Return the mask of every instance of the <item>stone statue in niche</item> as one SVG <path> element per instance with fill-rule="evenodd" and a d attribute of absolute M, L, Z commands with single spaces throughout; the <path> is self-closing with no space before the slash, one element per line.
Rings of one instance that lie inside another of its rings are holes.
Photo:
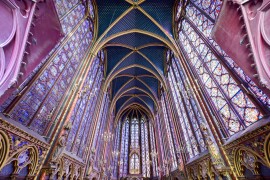
<path fill-rule="evenodd" d="M 202 123 L 201 122 L 200 127 L 204 135 L 207 145 L 207 147 L 211 156 L 211 159 L 215 168 L 219 169 L 224 167 L 225 165 L 223 160 L 220 154 L 219 148 L 214 140 L 214 139 L 210 134 L 210 133 L 206 124 Z"/>
<path fill-rule="evenodd" d="M 69 121 L 64 127 L 60 135 L 60 137 L 58 141 L 58 143 L 53 155 L 52 160 L 53 161 L 55 161 L 56 163 L 57 160 L 61 155 L 65 148 L 68 135 L 69 132 L 72 127 L 72 125 Z"/>
<path fill-rule="evenodd" d="M 87 174 L 89 177 L 92 172 L 95 160 L 95 157 L 96 151 L 93 147 L 90 152 L 89 163 L 88 172 L 87 170 Z"/>

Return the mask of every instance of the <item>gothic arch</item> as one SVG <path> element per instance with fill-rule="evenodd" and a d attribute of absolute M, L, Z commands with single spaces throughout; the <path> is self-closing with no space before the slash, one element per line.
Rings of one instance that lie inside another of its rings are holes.
<path fill-rule="evenodd" d="M 19 150 L 15 152 L 11 155 L 9 157 L 6 161 L 6 164 L 8 164 L 12 162 L 14 163 L 14 169 L 13 173 L 16 174 L 18 174 L 23 168 L 28 167 L 28 176 L 33 176 L 36 174 L 37 164 L 38 166 L 39 155 L 37 147 L 33 145 L 29 146 L 26 145 Z M 23 163 L 19 163 L 19 159 L 22 158 L 24 159 Z"/>
<path fill-rule="evenodd" d="M 264 145 L 264 150 L 267 163 L 270 168 L 270 134 L 266 137 Z"/>
<path fill-rule="evenodd" d="M 140 172 L 140 166 L 141 168 L 140 160 L 140 156 L 139 152 L 133 151 L 132 151 L 129 156 L 129 168 L 130 166 L 129 171 L 129 173 L 132 174 L 139 174 Z M 139 169 L 135 169 L 136 163 L 140 164 L 139 165 L 137 168 Z M 132 163 L 134 167 L 131 167 L 131 165 Z M 138 160 L 138 162 L 135 161 Z"/>
<path fill-rule="evenodd" d="M 10 141 L 8 136 L 4 131 L 0 130 L 0 171 L 6 164 L 6 159 L 7 161 L 10 145 Z"/>
<path fill-rule="evenodd" d="M 117 124 L 119 120 L 120 120 L 122 115 L 126 113 L 127 111 L 131 111 L 134 107 L 136 110 L 136 108 L 140 111 L 144 112 L 148 117 L 150 121 L 155 119 L 154 118 L 154 117 L 151 111 L 151 110 L 146 107 L 141 105 L 142 104 L 137 103 L 133 103 L 129 105 L 120 110 L 117 114 L 115 120 L 116 118 L 115 124 Z"/>
<path fill-rule="evenodd" d="M 244 174 L 245 168 L 251 171 L 253 175 L 259 175 L 259 163 L 261 164 L 269 167 L 269 166 L 266 160 L 259 155 L 259 154 L 252 150 L 245 147 L 241 147 L 237 149 L 236 150 L 234 158 L 234 164 L 236 168 L 236 172 L 237 176 L 242 177 L 244 177 Z"/>

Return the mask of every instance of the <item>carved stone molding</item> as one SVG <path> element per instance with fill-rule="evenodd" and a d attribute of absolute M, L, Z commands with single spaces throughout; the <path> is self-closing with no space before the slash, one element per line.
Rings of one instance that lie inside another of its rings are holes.
<path fill-rule="evenodd" d="M 188 179 L 202 179 L 204 176 L 205 178 L 208 173 L 209 177 L 213 176 L 212 175 L 211 161 L 211 157 L 209 153 L 208 153 L 199 158 L 190 162 L 186 165 L 187 175 L 188 175 Z"/>
<path fill-rule="evenodd" d="M 10 146 L 10 142 L 8 137 L 6 133 L 4 131 L 0 130 L 0 171 L 5 164 L 6 160 L 8 157 L 9 150 Z"/>
<path fill-rule="evenodd" d="M 190 162 L 186 164 L 186 169 L 188 177 L 188 179 L 206 179 L 210 178 L 211 179 L 215 179 L 215 177 L 220 177 L 218 178 L 227 177 L 231 177 L 231 169 L 230 167 L 222 166 L 216 166 L 215 161 L 214 163 L 212 159 L 210 153 L 205 153 L 205 154 Z"/>
<path fill-rule="evenodd" d="M 245 178 L 244 173 L 245 169 L 247 169 L 251 171 L 254 176 L 260 176 L 259 166 L 260 164 L 265 166 L 269 168 L 270 170 L 270 160 L 269 156 L 270 152 L 270 123 L 267 124 L 229 143 L 224 146 L 224 149 L 227 155 L 233 169 L 233 170 L 239 178 Z"/>
<path fill-rule="evenodd" d="M 33 136 L 30 131 L 28 132 L 16 126 L 1 118 L 0 115 L 0 171 L 8 165 L 12 164 L 13 167 L 12 174 L 10 174 L 10 177 L 16 178 L 19 174 L 22 169 L 26 168 L 28 169 L 27 173 L 27 177 L 29 178 L 37 176 L 38 173 L 49 148 L 49 145 L 44 141 L 38 138 Z"/>
<path fill-rule="evenodd" d="M 69 154 L 69 152 L 64 151 L 57 157 L 59 158 L 55 160 L 51 163 L 53 163 L 49 168 L 44 168 L 44 171 L 46 170 L 45 169 L 48 169 L 45 173 L 52 179 L 59 178 L 57 179 L 67 178 L 74 179 L 72 178 L 78 179 L 82 179 L 84 174 L 86 164 L 80 159 L 76 158 Z"/>

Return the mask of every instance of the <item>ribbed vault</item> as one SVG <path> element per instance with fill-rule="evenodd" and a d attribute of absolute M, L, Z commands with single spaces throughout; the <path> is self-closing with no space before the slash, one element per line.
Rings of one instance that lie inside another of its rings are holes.
<path fill-rule="evenodd" d="M 117 113 L 116 118 L 119 121 L 115 121 L 115 125 L 116 124 L 121 120 L 125 120 L 128 116 L 128 118 L 135 117 L 138 119 L 139 119 L 144 116 L 147 119 L 153 119 L 152 113 L 151 113 L 149 109 L 146 108 L 139 103 L 135 102 L 134 102 L 123 108 Z"/>
<path fill-rule="evenodd" d="M 102 49 L 106 52 L 107 56 L 106 70 L 105 75 L 106 76 L 104 90 L 111 89 L 112 104 L 110 111 L 113 112 L 117 119 L 121 118 L 126 113 L 131 110 L 142 111 L 150 118 L 158 108 L 158 93 L 161 86 L 166 88 L 165 81 L 165 73 L 166 65 L 165 61 L 166 55 L 166 51 L 170 49 L 176 52 L 176 43 L 172 37 L 173 10 L 174 6 L 174 0 L 124 0 L 97 0 L 98 16 L 98 36 L 93 48 L 95 53 Z"/>

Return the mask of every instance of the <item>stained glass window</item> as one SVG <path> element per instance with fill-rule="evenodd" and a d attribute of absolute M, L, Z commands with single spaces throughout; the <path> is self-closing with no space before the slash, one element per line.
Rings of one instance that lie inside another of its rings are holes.
<path fill-rule="evenodd" d="M 103 148 L 102 144 L 103 145 L 104 143 L 103 134 L 105 131 L 106 126 L 108 119 L 109 121 L 108 114 L 109 102 L 109 98 L 108 94 L 105 94 L 104 97 L 105 100 L 103 105 L 103 109 L 100 111 L 102 112 L 101 116 L 98 121 L 99 121 L 99 125 L 100 124 L 98 129 L 96 129 L 95 136 L 96 134 L 94 141 L 91 147 L 96 149 L 96 159 L 95 164 L 97 168 L 98 166 L 98 162 L 99 164 L 102 156 Z"/>
<path fill-rule="evenodd" d="M 119 122 L 116 129 L 116 136 L 114 144 L 114 151 L 112 153 L 113 157 L 112 161 L 113 171 L 113 176 L 116 177 L 117 177 L 118 171 L 118 167 L 119 153 L 120 143 L 121 129 L 121 125 Z"/>
<path fill-rule="evenodd" d="M 7 110 L 13 119 L 42 135 L 49 136 L 51 135 L 52 130 L 57 122 L 53 122 L 54 115 L 57 112 L 71 87 L 73 78 L 83 61 L 92 40 L 92 31 L 89 27 L 93 26 L 93 21 L 84 17 L 85 7 L 82 3 L 74 0 L 66 2 L 61 0 L 59 1 L 55 1 L 56 7 L 65 36 L 59 43 L 42 62 L 42 66 L 38 66 L 31 75 L 18 89 L 23 91 L 22 96 L 15 96 L 20 92 L 18 91 L 14 92 L 14 96 L 12 96 L 4 103 L 0 109 L 3 111 Z M 29 80 L 34 79 L 35 81 Z"/>
<path fill-rule="evenodd" d="M 167 156 L 167 161 L 171 162 L 171 170 L 175 170 L 177 167 L 177 163 L 175 150 L 174 143 L 172 136 L 171 128 L 168 116 L 169 113 L 167 108 L 168 108 L 165 103 L 165 98 L 163 93 L 161 100 L 162 107 L 163 111 L 165 125 L 167 138 L 168 139 L 169 147 L 169 154 Z"/>
<path fill-rule="evenodd" d="M 138 135 L 139 131 L 139 123 L 138 119 L 134 118 L 133 120 L 132 118 L 131 125 L 131 148 L 139 148 L 139 133 Z"/>
<path fill-rule="evenodd" d="M 127 168 L 128 166 L 128 149 L 129 149 L 128 145 L 129 139 L 129 120 L 128 118 L 123 122 L 122 129 L 121 146 L 121 156 L 119 164 L 120 164 L 120 173 L 119 171 L 120 177 L 123 177 L 128 174 Z"/>
<path fill-rule="evenodd" d="M 152 123 L 149 123 L 150 134 L 151 146 L 151 154 L 150 152 L 152 159 L 153 173 L 153 177 L 159 176 L 158 175 L 158 164 L 157 157 L 158 159 L 157 154 L 158 156 L 157 152 L 155 138 L 154 129 Z"/>
<path fill-rule="evenodd" d="M 158 134 L 158 138 L 160 139 L 158 139 L 160 143 L 159 144 L 160 150 L 161 152 L 160 157 L 162 157 L 162 161 L 166 155 L 167 149 L 168 149 L 167 147 L 167 143 L 166 143 L 167 141 L 165 139 L 166 136 L 163 136 L 164 133 L 165 135 L 165 128 L 162 128 L 166 126 L 162 126 L 162 121 L 163 123 L 161 116 L 162 118 L 162 114 L 158 113 L 156 116 L 156 119 L 155 120 L 157 125 L 155 126 L 157 126 L 157 130 L 156 133 Z M 161 169 L 161 166 L 160 167 Z"/>
<path fill-rule="evenodd" d="M 149 161 L 150 163 L 149 155 L 148 132 L 147 123 L 144 117 L 142 117 L 141 120 L 141 140 L 142 162 L 142 171 L 143 177 L 150 177 L 150 166 Z"/>
<path fill-rule="evenodd" d="M 122 124 L 121 136 L 120 159 L 118 163 L 119 167 L 119 177 L 124 177 L 130 174 L 142 174 L 143 177 L 150 177 L 151 169 L 153 163 L 155 168 L 157 169 L 157 158 L 152 163 L 151 158 L 151 151 L 156 152 L 156 146 L 151 144 L 155 142 L 155 136 L 150 134 L 154 133 L 153 132 L 153 127 L 150 132 L 149 121 L 146 116 L 138 116 L 134 117 L 129 115 Z M 127 167 L 129 167 L 129 171 L 127 171 Z M 116 152 L 116 148 L 115 149 Z"/>
<path fill-rule="evenodd" d="M 179 63 L 179 60 L 172 55 L 170 55 L 171 59 L 170 58 L 171 66 L 168 74 L 168 78 L 176 108 L 178 114 L 178 118 L 183 132 L 183 137 L 185 141 L 185 148 L 179 148 L 179 154 L 182 150 L 182 153 L 188 153 L 190 159 L 191 158 L 206 150 L 206 146 L 203 135 L 201 131 L 200 124 L 205 124 L 206 122 L 204 117 L 201 113 L 197 104 L 197 102 L 190 88 L 188 79 L 186 76 Z"/>
<path fill-rule="evenodd" d="M 253 103 L 263 104 L 267 107 L 269 107 L 270 101 L 268 97 L 254 84 L 234 62 L 213 40 L 210 35 L 211 32 L 221 7 L 222 1 L 201 1 L 191 0 L 187 7 L 187 13 L 185 17 L 181 18 L 182 20 L 178 22 L 178 33 L 180 46 L 183 51 L 186 58 L 200 85 L 208 98 L 212 100 L 213 108 L 220 116 L 215 119 L 221 133 L 225 138 L 234 134 L 246 128 L 261 118 L 262 118 L 262 110 Z M 179 14 L 181 6 L 180 4 L 178 7 L 178 14 Z M 253 97 L 248 94 L 253 94 L 257 97 Z M 180 19 L 176 19 L 177 22 Z"/>
<path fill-rule="evenodd" d="M 92 123 L 92 118 L 94 113 L 95 107 L 99 93 L 98 94 L 98 89 L 100 89 L 102 79 L 103 75 L 103 68 L 99 64 L 102 57 L 98 56 L 94 60 L 94 62 L 87 76 L 81 91 L 80 91 L 78 100 L 72 113 L 70 120 L 72 127 L 68 135 L 67 142 L 66 150 L 74 153 L 79 157 L 83 158 L 83 155 L 86 155 L 85 150 L 88 145 L 89 147 L 89 142 L 87 138 L 90 132 L 90 127 Z"/>
<path fill-rule="evenodd" d="M 60 19 L 68 13 L 71 8 L 79 5 L 80 4 L 82 4 L 77 2 L 79 1 L 75 0 L 66 1 L 62 0 L 54 0 L 57 12 Z"/>
<path fill-rule="evenodd" d="M 138 154 L 135 153 L 131 155 L 130 160 L 130 174 L 139 174 L 140 170 L 139 171 L 140 166 L 140 162 Z"/>

